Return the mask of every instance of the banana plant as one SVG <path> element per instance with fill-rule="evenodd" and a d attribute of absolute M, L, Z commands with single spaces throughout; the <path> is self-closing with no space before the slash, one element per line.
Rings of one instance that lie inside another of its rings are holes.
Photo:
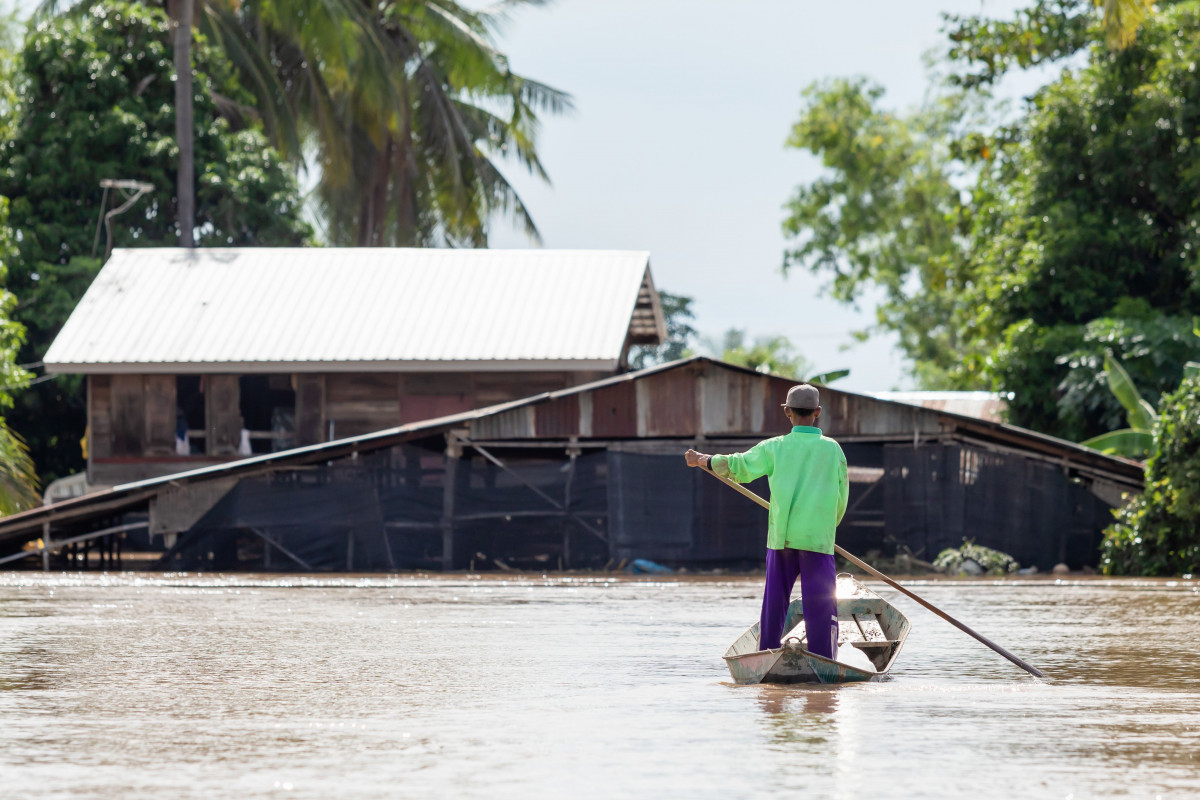
<path fill-rule="evenodd" d="M 1108 384 L 1111 391 L 1125 409 L 1127 414 L 1128 428 L 1109 432 L 1085 441 L 1080 444 L 1108 453 L 1142 459 L 1151 451 L 1153 444 L 1153 430 L 1158 419 L 1158 414 L 1152 405 L 1141 396 L 1123 365 L 1111 353 L 1105 356 L 1105 370 Z M 1184 379 L 1200 376 L 1200 361 L 1188 361 L 1184 367 Z M 1193 333 L 1200 338 L 1200 316 L 1193 319 Z"/>
<path fill-rule="evenodd" d="M 1080 444 L 1108 453 L 1141 459 L 1150 452 L 1153 442 L 1153 429 L 1158 417 L 1155 408 L 1139 394 L 1128 373 L 1118 360 L 1110 354 L 1105 357 L 1104 364 L 1109 388 L 1126 411 L 1129 427 L 1103 434 L 1085 441 Z"/>

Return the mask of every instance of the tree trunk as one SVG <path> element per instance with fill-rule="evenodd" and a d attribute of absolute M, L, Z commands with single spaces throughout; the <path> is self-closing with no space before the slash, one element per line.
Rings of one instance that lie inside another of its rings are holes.
<path fill-rule="evenodd" d="M 417 246 L 417 205 L 416 192 L 417 170 L 409 121 L 407 118 L 399 135 L 397 163 L 399 167 L 396 171 L 397 223 L 398 228 L 397 241 L 398 246 Z"/>
<path fill-rule="evenodd" d="M 374 247 L 395 245 L 386 238 L 386 222 L 394 147 L 394 141 L 391 135 L 386 133 L 383 150 L 375 153 L 375 167 L 371 176 L 363 188 L 358 223 L 357 241 L 359 247 Z"/>
<path fill-rule="evenodd" d="M 176 138 L 179 151 L 177 178 L 178 220 L 180 228 L 180 247 L 194 248 L 195 206 L 193 93 L 193 83 L 190 55 L 193 21 L 193 0 L 176 0 L 171 4 L 177 16 L 173 15 L 172 21 L 174 28 L 174 63 L 176 75 L 175 95 L 176 109 Z"/>

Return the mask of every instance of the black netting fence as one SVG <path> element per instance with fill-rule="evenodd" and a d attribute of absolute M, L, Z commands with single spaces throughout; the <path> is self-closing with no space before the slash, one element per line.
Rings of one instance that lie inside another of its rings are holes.
<path fill-rule="evenodd" d="M 686 468 L 680 455 L 685 446 L 666 441 L 662 453 L 588 449 L 571 457 L 561 448 L 488 448 L 501 465 L 468 446 L 457 460 L 446 457 L 442 441 L 424 447 L 413 444 L 242 480 L 173 545 L 168 562 L 180 567 L 312 570 L 587 568 L 645 559 L 675 566 L 753 565 L 761 562 L 766 540 L 766 512 L 699 471 Z M 874 549 L 891 556 L 902 546 L 924 560 L 967 539 L 1007 552 L 1023 563 L 1045 569 L 1062 560 L 1073 566 L 1094 564 L 1101 531 L 1110 518 L 1108 506 L 1068 476 L 1060 466 L 1014 454 L 994 453 L 964 445 L 930 443 L 921 445 L 852 444 L 845 447 L 851 467 L 850 509 L 838 533 L 839 544 L 862 555 Z M 750 487 L 766 497 L 765 479 Z"/>

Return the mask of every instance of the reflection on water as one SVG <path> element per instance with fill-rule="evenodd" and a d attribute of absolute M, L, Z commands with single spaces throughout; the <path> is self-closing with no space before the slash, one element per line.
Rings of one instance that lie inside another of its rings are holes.
<path fill-rule="evenodd" d="M 911 617 L 914 628 L 888 681 L 834 687 L 734 686 L 719 655 L 758 614 L 760 585 L 756 579 L 634 581 L 605 578 L 113 575 L 0 573 L 0 797 L 236 797 L 615 796 L 775 797 L 798 790 L 820 797 L 982 797 L 1200 796 L 1200 662 L 1193 632 L 1200 602 L 1196 581 L 1136 581 L 937 583 L 915 587 L 927 598 L 1042 669 L 1049 679 L 1037 681 L 891 590 L 876 588 Z"/>

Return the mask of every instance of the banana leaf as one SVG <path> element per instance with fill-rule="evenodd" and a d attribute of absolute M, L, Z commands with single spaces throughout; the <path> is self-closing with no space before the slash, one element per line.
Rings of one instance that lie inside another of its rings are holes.
<path fill-rule="evenodd" d="M 1103 434 L 1080 443 L 1083 445 L 1109 454 L 1113 454 L 1136 458 L 1140 458 L 1150 451 L 1153 445 L 1153 436 L 1150 431 L 1130 429 L 1123 429 Z"/>
<path fill-rule="evenodd" d="M 1117 359 L 1108 354 L 1105 358 L 1105 368 L 1110 389 L 1127 412 L 1127 418 L 1131 428 L 1149 432 L 1158 418 L 1154 407 L 1141 397 L 1128 373 Z"/>

